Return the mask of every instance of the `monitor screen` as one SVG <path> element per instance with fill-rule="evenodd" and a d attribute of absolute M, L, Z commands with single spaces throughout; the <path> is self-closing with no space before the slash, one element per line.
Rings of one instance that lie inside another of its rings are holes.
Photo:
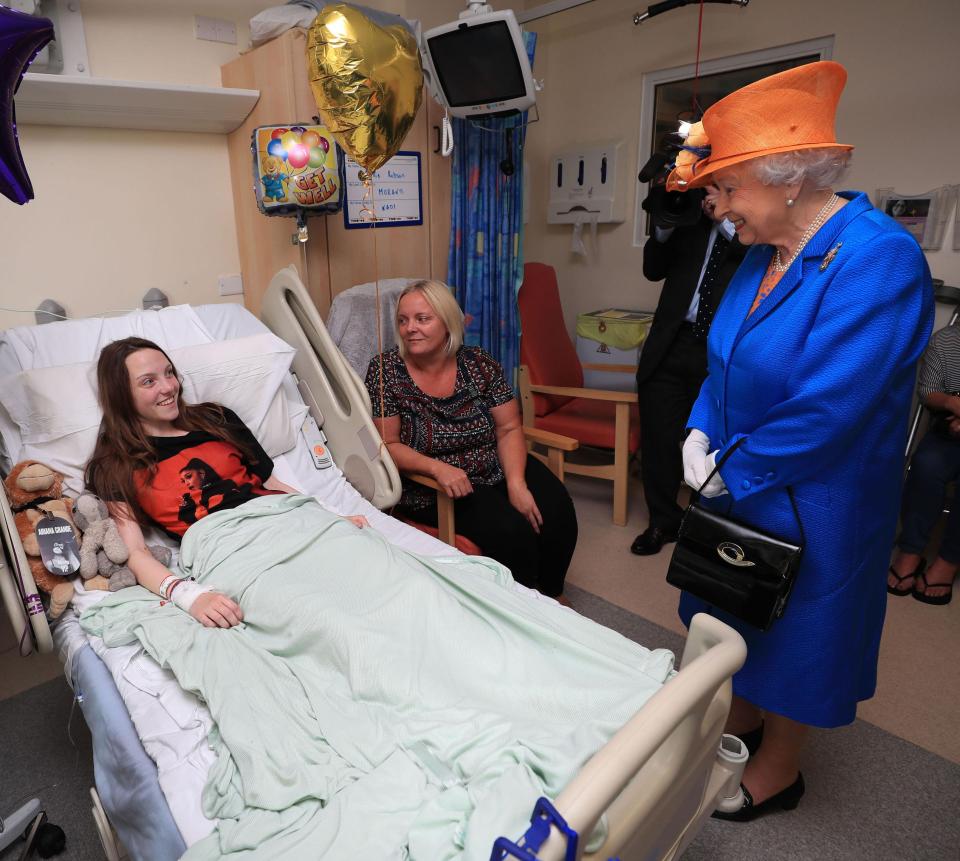
<path fill-rule="evenodd" d="M 524 76 L 509 27 L 505 21 L 499 20 L 455 29 L 429 39 L 429 49 L 439 82 L 450 107 L 464 107 L 521 98 L 526 94 Z"/>

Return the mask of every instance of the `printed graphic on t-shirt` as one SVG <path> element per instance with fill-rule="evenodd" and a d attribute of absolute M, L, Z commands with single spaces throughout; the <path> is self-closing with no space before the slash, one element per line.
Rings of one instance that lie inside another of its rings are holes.
<path fill-rule="evenodd" d="M 278 492 L 264 488 L 260 477 L 251 472 L 237 447 L 224 441 L 207 441 L 186 448 L 159 462 L 154 476 L 138 474 L 139 498 L 145 513 L 170 533 L 182 537 L 189 526 L 205 516 L 216 511 L 234 508 L 256 496 L 268 495 Z"/>

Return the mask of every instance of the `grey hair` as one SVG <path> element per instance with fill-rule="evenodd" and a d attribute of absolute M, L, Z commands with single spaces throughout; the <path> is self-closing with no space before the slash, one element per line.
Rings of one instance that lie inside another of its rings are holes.
<path fill-rule="evenodd" d="M 846 172 L 851 160 L 851 150 L 830 147 L 822 148 L 790 151 L 762 156 L 752 160 L 754 174 L 763 185 L 778 186 L 806 183 L 816 189 L 832 188 Z"/>
<path fill-rule="evenodd" d="M 397 344 L 401 357 L 406 358 L 407 354 L 406 346 L 399 335 L 399 302 L 408 294 L 418 292 L 423 296 L 446 328 L 448 333 L 446 348 L 447 355 L 455 355 L 464 342 L 464 314 L 456 300 L 450 287 L 442 281 L 431 279 L 425 279 L 410 284 L 400 293 L 394 320 Z"/>

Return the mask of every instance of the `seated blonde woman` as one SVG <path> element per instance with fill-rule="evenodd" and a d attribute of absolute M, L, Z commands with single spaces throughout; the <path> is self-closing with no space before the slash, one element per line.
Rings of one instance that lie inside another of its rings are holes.
<path fill-rule="evenodd" d="M 517 581 L 554 598 L 562 595 L 566 573 L 577 541 L 577 521 L 573 503 L 563 484 L 536 458 L 528 458 L 517 401 L 498 362 L 481 348 L 463 345 L 463 314 L 447 285 L 429 280 L 414 283 L 400 294 L 396 319 L 397 347 L 372 359 L 365 380 L 383 438 L 400 472 L 429 474 L 454 501 L 457 532 L 475 542 L 485 554 L 508 567 Z M 438 517 L 434 492 L 405 478 L 402 496 L 396 513 L 423 524 L 436 525 Z"/>

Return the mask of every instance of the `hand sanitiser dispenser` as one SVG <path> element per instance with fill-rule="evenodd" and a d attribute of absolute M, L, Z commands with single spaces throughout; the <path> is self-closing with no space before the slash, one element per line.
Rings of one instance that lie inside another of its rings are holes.
<path fill-rule="evenodd" d="M 621 188 L 620 175 L 623 169 L 622 158 L 623 144 L 621 140 L 574 148 L 560 152 L 552 157 L 550 168 L 551 189 L 548 212 L 548 224 L 616 223 L 624 221 L 624 194 Z"/>
<path fill-rule="evenodd" d="M 623 142 L 615 141 L 580 147 L 561 152 L 553 156 L 550 167 L 551 192 L 548 208 L 548 224 L 573 224 L 571 252 L 589 261 L 590 256 L 583 235 L 584 225 L 589 225 L 594 247 L 594 256 L 600 255 L 597 240 L 597 225 L 601 223 L 616 223 L 624 221 L 624 193 L 621 188 L 623 168 L 622 158 Z"/>

